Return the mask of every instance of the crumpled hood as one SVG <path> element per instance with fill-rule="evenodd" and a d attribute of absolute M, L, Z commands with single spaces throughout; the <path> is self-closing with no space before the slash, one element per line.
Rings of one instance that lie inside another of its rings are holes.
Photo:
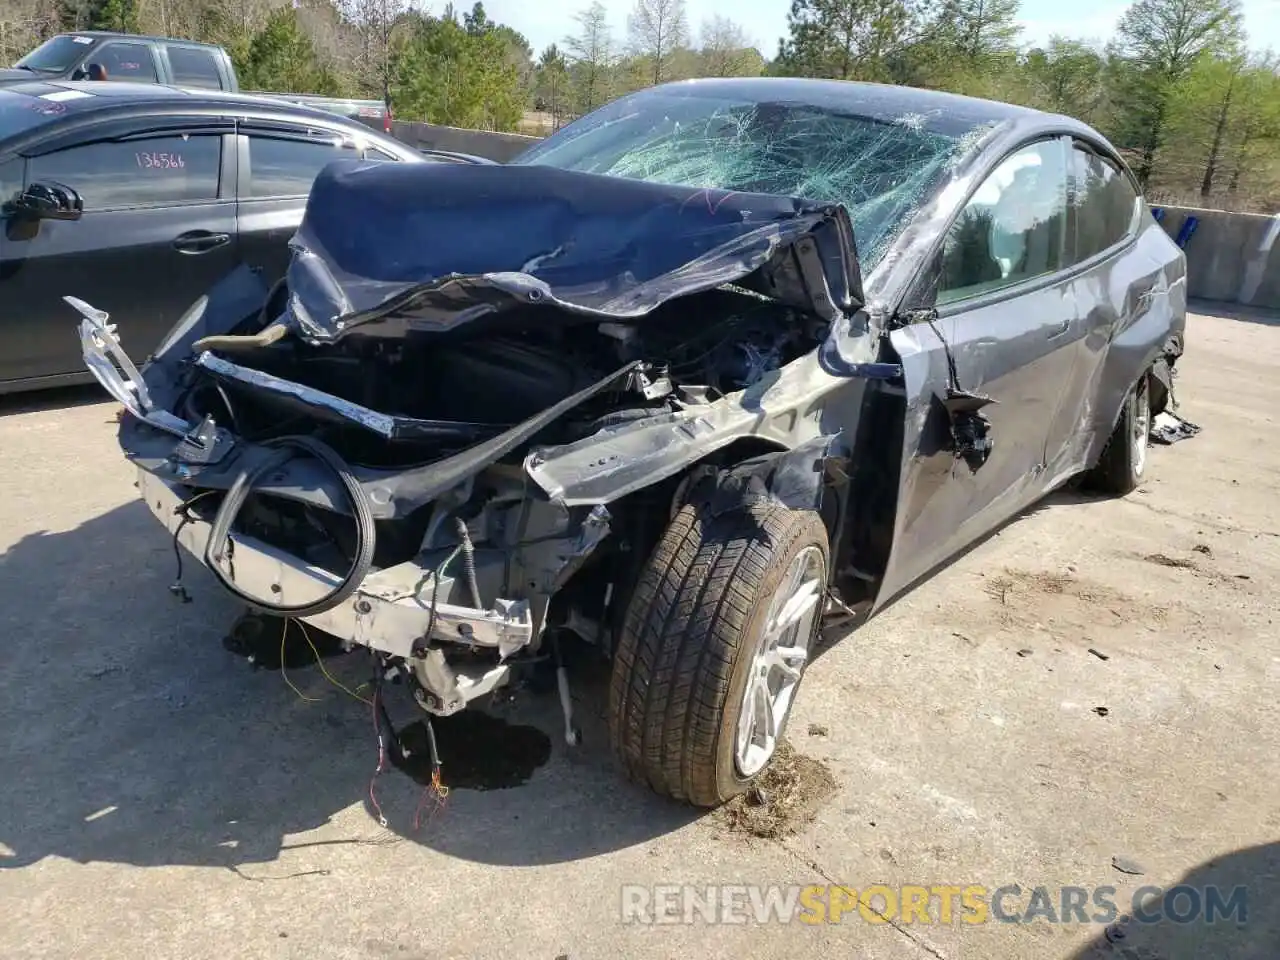
<path fill-rule="evenodd" d="M 290 324 L 303 339 L 316 343 L 336 341 L 352 328 L 378 319 L 421 331 L 442 331 L 512 306 L 534 303 L 604 318 L 635 318 L 674 298 L 738 281 L 770 296 L 833 321 L 862 305 L 861 281 L 848 213 L 841 205 L 776 196 L 650 183 L 531 165 L 472 165 L 337 161 L 315 180 L 302 224 L 292 242 L 295 255 L 288 271 Z"/>

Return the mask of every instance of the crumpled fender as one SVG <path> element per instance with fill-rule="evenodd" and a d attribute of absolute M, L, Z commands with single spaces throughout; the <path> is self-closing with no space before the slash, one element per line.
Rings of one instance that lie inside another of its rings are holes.
<path fill-rule="evenodd" d="M 694 484 L 684 501 L 702 506 L 711 517 L 718 517 L 728 512 L 771 504 L 780 505 L 789 509 L 818 511 L 821 505 L 828 462 L 838 451 L 839 434 L 817 436 L 789 450 L 775 451 L 751 458 L 710 474 Z"/>

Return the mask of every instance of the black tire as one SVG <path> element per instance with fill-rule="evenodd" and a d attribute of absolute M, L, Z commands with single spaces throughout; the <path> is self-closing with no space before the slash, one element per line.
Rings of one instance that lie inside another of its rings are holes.
<path fill-rule="evenodd" d="M 745 790 L 753 778 L 740 775 L 735 758 L 736 733 L 749 674 L 774 594 L 794 561 L 811 545 L 820 551 L 823 591 L 829 566 L 828 534 L 817 513 L 770 505 L 733 511 L 711 519 L 702 507 L 690 503 L 679 510 L 638 578 L 616 649 L 611 678 L 609 720 L 613 747 L 629 777 L 660 793 L 702 807 L 716 806 Z M 820 609 L 806 638 L 810 651 L 822 616 Z M 777 725 L 776 740 L 782 740 L 787 715 Z"/>
<path fill-rule="evenodd" d="M 1122 496 L 1129 494 L 1139 486 L 1145 474 L 1146 450 L 1149 440 L 1151 417 L 1151 377 L 1144 373 L 1126 396 L 1118 421 L 1096 466 L 1085 475 L 1085 486 L 1109 495 Z"/>

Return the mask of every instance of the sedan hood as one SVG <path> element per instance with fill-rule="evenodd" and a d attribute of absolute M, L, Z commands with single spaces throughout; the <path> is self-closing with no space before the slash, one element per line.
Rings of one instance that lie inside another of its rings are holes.
<path fill-rule="evenodd" d="M 6 83 L 30 81 L 41 79 L 41 75 L 28 70 L 12 68 L 0 68 L 0 84 Z"/>
<path fill-rule="evenodd" d="M 578 314 L 600 319 L 639 318 L 671 299 L 734 283 L 834 322 L 862 306 L 863 295 L 849 215 L 843 206 L 787 197 L 652 183 L 530 165 L 401 164 L 342 161 L 331 164 L 314 182 L 303 222 L 292 243 L 287 321 L 297 335 L 313 344 L 333 342 L 365 324 L 377 322 L 380 337 L 402 332 L 442 332 L 485 316 L 527 305 L 560 308 L 537 312 L 550 324 Z"/>

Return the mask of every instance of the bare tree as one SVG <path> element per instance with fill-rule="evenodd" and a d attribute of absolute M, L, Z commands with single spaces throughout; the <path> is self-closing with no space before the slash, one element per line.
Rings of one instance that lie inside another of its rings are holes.
<path fill-rule="evenodd" d="M 391 84 L 395 70 L 394 43 L 396 29 L 409 11 L 409 0 L 336 0 L 343 19 L 356 32 L 357 48 L 354 69 L 358 82 L 364 89 L 379 92 L 387 108 L 391 109 Z"/>
<path fill-rule="evenodd" d="M 605 6 L 597 0 L 574 16 L 579 28 L 578 34 L 563 38 L 577 98 L 577 106 L 580 113 L 589 112 L 607 99 L 613 69 L 616 59 Z"/>
<path fill-rule="evenodd" d="M 536 96 L 544 105 L 546 110 L 551 113 L 553 129 L 559 129 L 564 115 L 564 90 L 567 80 L 567 66 L 563 55 L 554 42 L 544 50 L 539 59 L 536 69 Z"/>
<path fill-rule="evenodd" d="M 752 46 L 743 28 L 733 20 L 720 15 L 715 15 L 703 22 L 700 33 L 701 52 L 704 70 L 707 75 L 719 77 L 740 76 L 748 71 L 753 61 L 759 59 L 758 54 L 754 56 Z"/>
<path fill-rule="evenodd" d="M 673 51 L 687 41 L 689 34 L 684 0 L 637 0 L 628 21 L 628 35 L 634 54 L 651 59 L 653 84 L 662 83 L 665 68 Z"/>

